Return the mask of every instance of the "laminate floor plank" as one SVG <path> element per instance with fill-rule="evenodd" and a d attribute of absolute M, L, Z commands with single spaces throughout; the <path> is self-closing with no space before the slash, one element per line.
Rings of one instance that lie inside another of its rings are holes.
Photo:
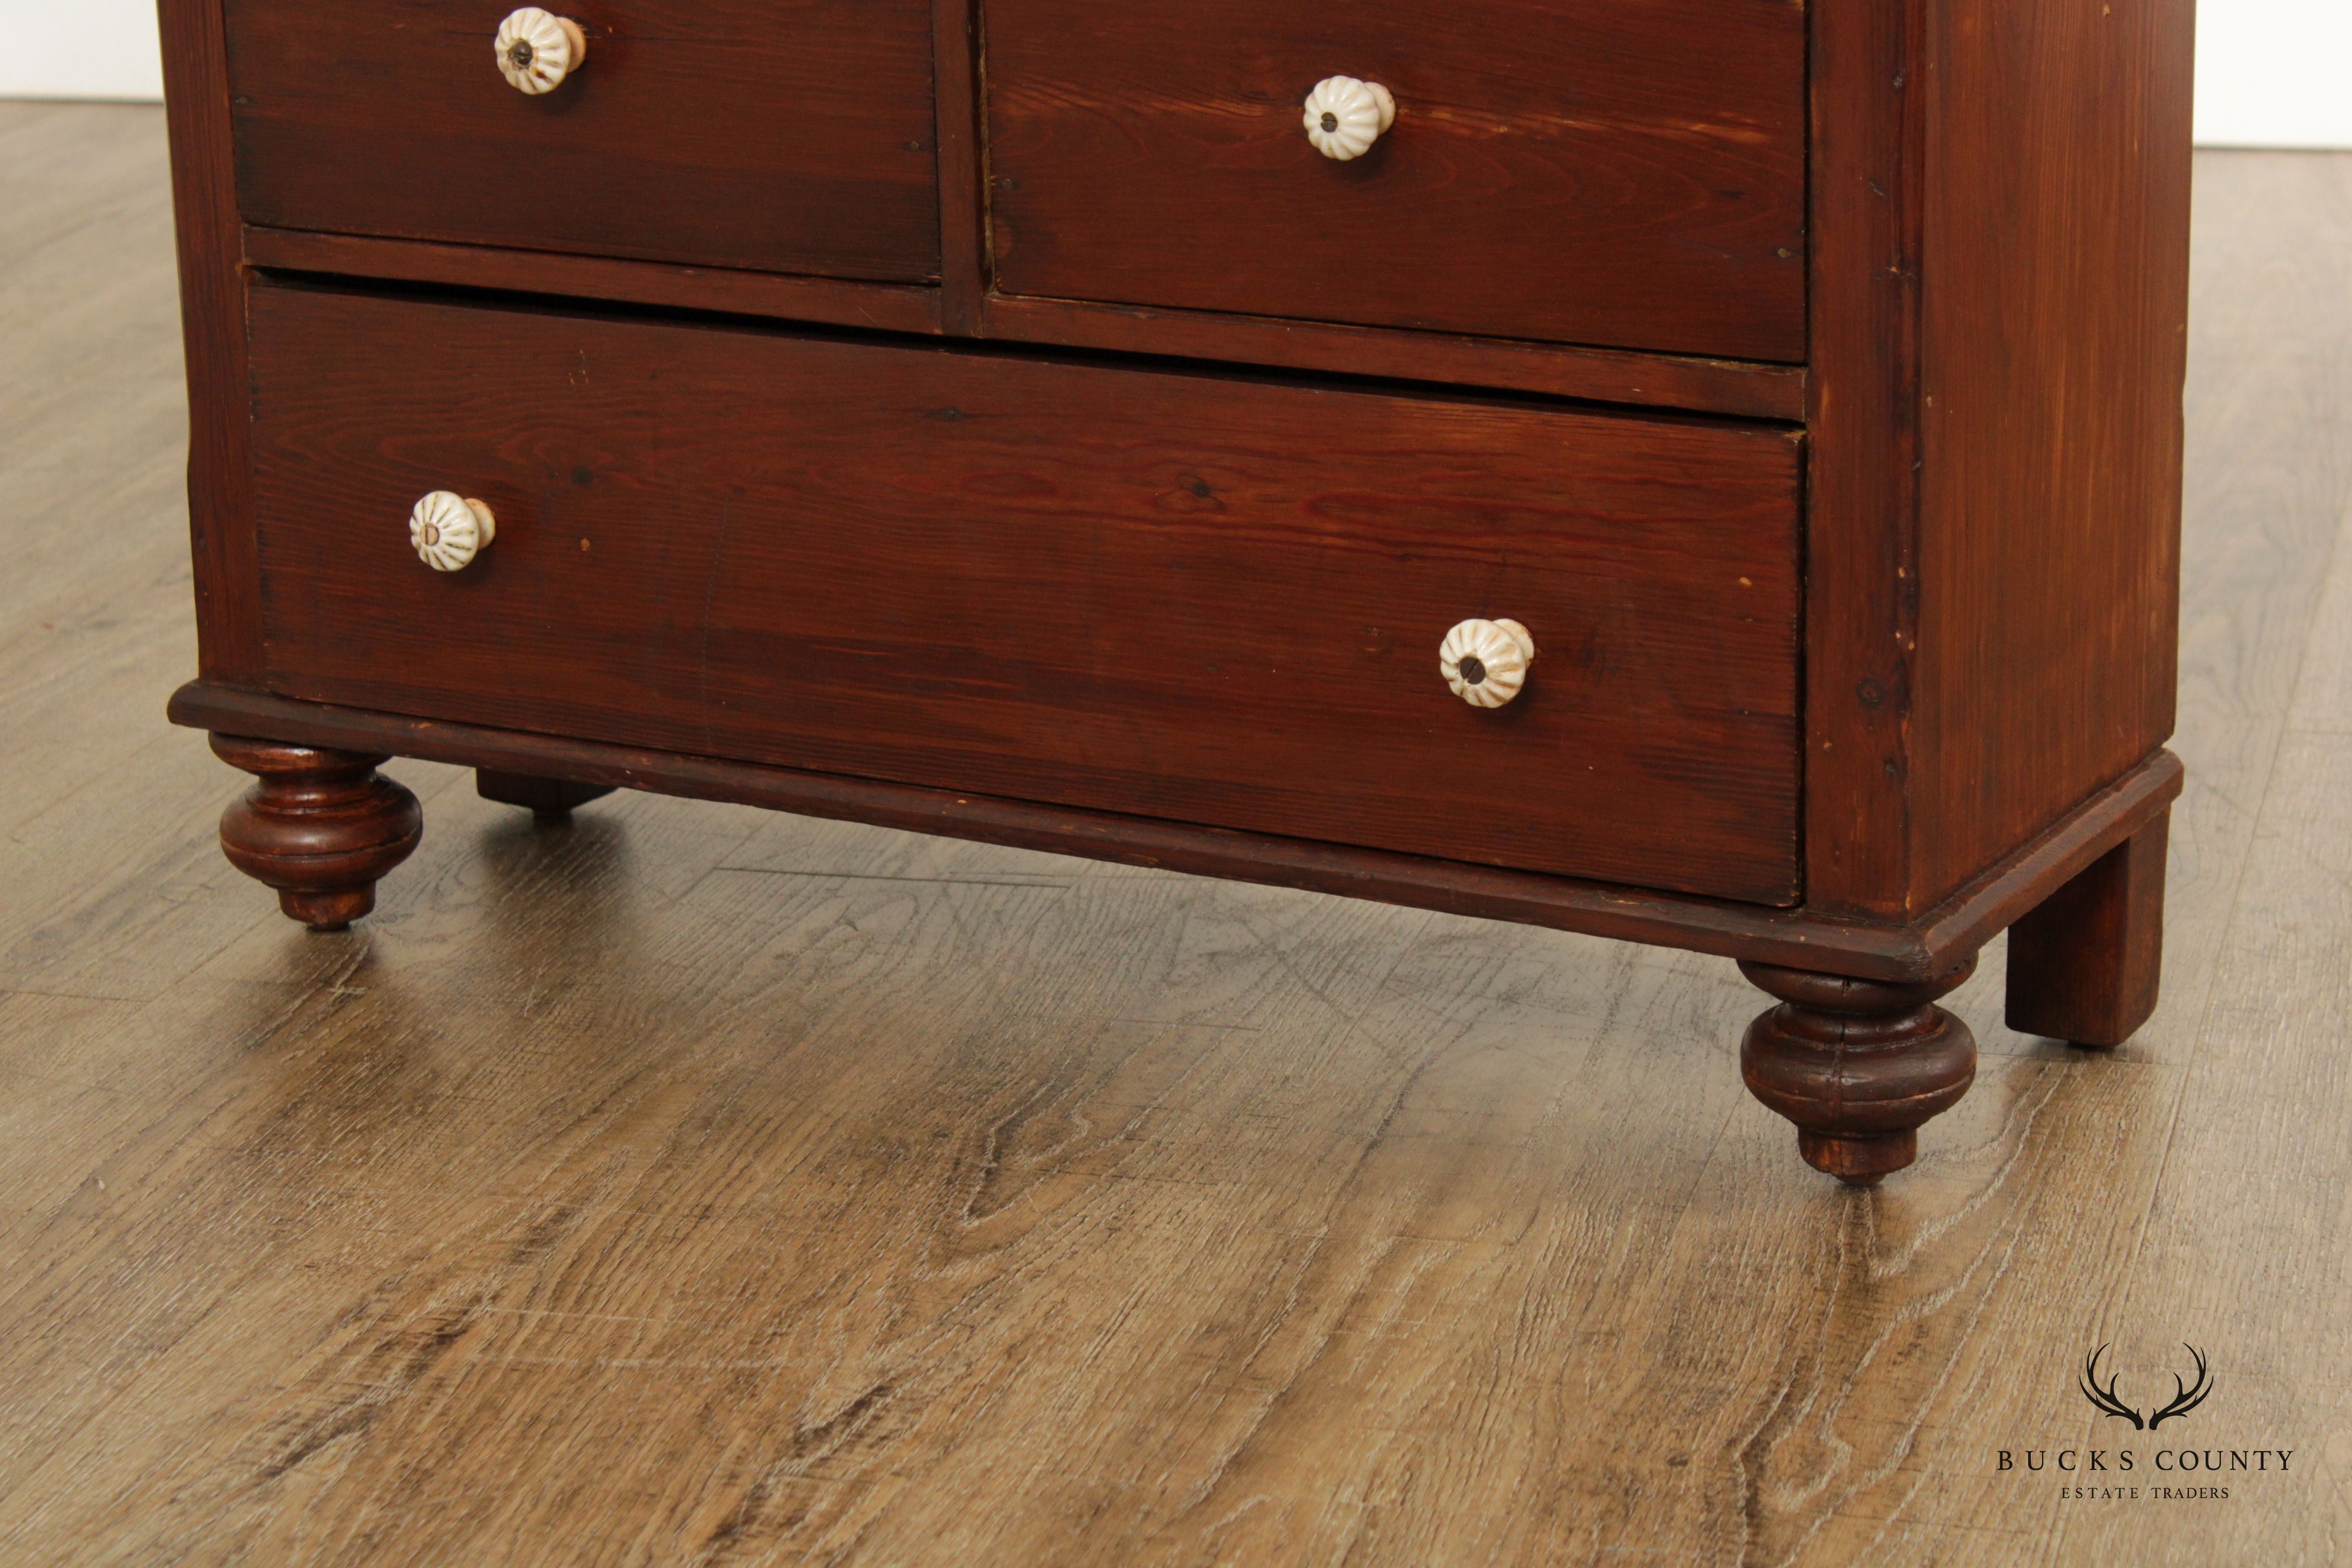
<path fill-rule="evenodd" d="M 2234 1470 L 2174 1479 L 2173 1485 L 2225 1485 L 2243 1506 L 2231 1517 L 2183 1506 L 2160 1554 L 2129 1547 L 2115 1521 L 2095 1514 L 2069 1521 L 2069 1551 L 2084 1557 L 2140 1550 L 2147 1562 L 2194 1565 L 2225 1558 L 2245 1539 L 2263 1540 L 2268 1562 L 2339 1563 L 2352 1549 L 2352 1397 L 2343 1375 L 2352 1359 L 2352 1072 L 2342 1047 L 2352 1016 L 2352 482 L 2346 485 L 2337 533 L 2273 774 L 2259 808 L 2252 849 L 2221 946 L 2216 979 L 2116 1331 L 2159 1394 L 2193 1369 L 2186 1342 L 2201 1339 L 2232 1346 L 2227 1396 L 2185 1441 L 2231 1457 L 2287 1448 L 2308 1471 L 2305 1489 L 2288 1489 Z M 2352 417 L 2337 419 L 2336 477 L 2352 481 Z M 2352 343 L 2338 340 L 2336 367 L 2352 396 Z M 2333 1496 L 2335 1507 L 2312 1507 L 2311 1489 Z"/>
<path fill-rule="evenodd" d="M 10 218 L 0 233 L 0 527 L 5 527 L 8 569 L 0 574 L 0 718 L 11 734 L 10 765 L 0 773 L 0 833 L 14 833 L 34 814 L 66 798 L 158 738 L 151 723 L 115 721 L 114 715 L 146 715 L 158 668 L 186 668 L 193 658 L 183 475 L 185 428 L 167 166 L 154 111 L 108 107 L 0 104 L 0 162 Z"/>
<path fill-rule="evenodd" d="M 2095 1057 L 2012 1035 L 2000 1025 L 2000 952 L 1953 1001 L 1987 1052 L 1977 1089 L 1945 1119 L 1921 1167 L 1883 1195 L 1853 1256 L 1818 1274 L 1831 1294 L 1777 1331 L 1782 1342 L 1812 1345 L 1751 1387 L 1725 1389 L 1748 1420 L 1724 1446 L 1741 1458 L 1743 1509 L 1715 1544 L 1723 1561 L 1921 1563 L 2109 1561 L 2130 1530 L 2080 1555 L 2051 1487 L 2009 1492 L 1990 1468 L 2000 1449 L 2052 1448 L 2096 1437 L 2095 1417 L 2074 1389 L 2075 1366 L 2096 1341 L 2145 1331 L 2118 1320 L 2142 1286 L 2143 1240 L 2193 1064 L 2203 1058 L 2223 935 L 2240 917 L 2260 807 L 2271 786 L 2307 652 L 2333 624 L 2321 600 L 2347 498 L 2352 321 L 2326 245 L 2352 237 L 2352 159 L 2208 156 L 2200 163 L 2184 608 L 2182 738 L 2191 784 L 2177 810 L 2164 1010 L 2124 1051 Z M 1765 1142 L 1740 1180 L 1761 1185 L 1783 1131 L 1760 1113 L 1738 1125 Z M 1801 1228 L 1760 1241 L 1798 1249 L 1821 1239 Z M 1696 1257 L 1740 1244 L 1738 1235 L 1701 1240 Z M 2310 1495 L 2285 1494 L 2274 1506 L 2310 1509 Z"/>
<path fill-rule="evenodd" d="M 2337 1058 L 2352 1006 L 2352 156 L 2200 157 L 2180 742 L 2166 1008 L 2125 1051 L 2092 1057 L 2000 1027 L 2000 951 L 1954 1002 L 1986 1049 L 1977 1090 L 1928 1131 L 1922 1163 L 1869 1196 L 1811 1179 L 1738 1079 L 1737 1037 L 1764 999 L 1715 960 L 697 802 L 615 795 L 554 828 L 478 798 L 461 769 L 394 763 L 427 803 L 425 841 L 352 934 L 303 933 L 218 858 L 212 824 L 243 781 L 160 713 L 191 665 L 173 297 L 160 116 L 142 109 L 0 105 L 0 541 L 17 563 L 0 587 L 0 1563 L 31 1564 L 1296 1564 L 2337 1563 L 2350 1559 L 2352 1085 Z M 2211 1402 L 2136 1443 L 2295 1449 L 2293 1471 L 2235 1481 L 2228 1502 L 2081 1501 L 1997 1456 L 2120 1441 L 2074 1388 L 2083 1356 L 2107 1341 L 2129 1398 L 2168 1393 L 2180 1339 L 2212 1357 Z"/>

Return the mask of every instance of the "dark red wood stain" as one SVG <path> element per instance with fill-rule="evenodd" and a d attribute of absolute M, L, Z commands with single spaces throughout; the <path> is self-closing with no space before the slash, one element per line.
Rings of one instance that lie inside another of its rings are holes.
<path fill-rule="evenodd" d="M 546 99 L 515 94 L 487 57 L 497 14 L 443 0 L 163 0 L 192 399 L 191 494 L 203 674 L 172 706 L 264 773 L 266 805 L 228 847 L 314 924 L 359 913 L 373 873 L 305 890 L 289 859 L 310 746 L 336 754 L 331 794 L 384 752 L 475 765 L 489 795 L 555 813 L 606 786 L 650 788 L 1684 946 L 1741 959 L 1781 1003 L 1749 1032 L 1748 1077 L 1822 1170 L 1868 1183 L 1910 1162 L 1917 1126 L 1965 1091 L 1973 1047 L 1935 1001 L 2009 927 L 2011 1025 L 2105 1046 L 2155 1006 L 2172 759 L 2192 0 L 1367 0 L 1322 9 L 1216 0 L 1109 8 L 1066 0 L 582 0 L 589 65 Z M 1526 695 L 1491 713 L 1454 700 L 1434 668 L 1446 628 L 1472 616 L 1526 621 L 1540 650 Z M 1345 73 L 1393 89 L 1399 121 L 1363 159 L 1323 160 L 1298 121 L 1312 84 Z M 407 548 L 406 510 L 441 487 L 488 500 L 499 537 L 465 573 L 435 575 Z"/>
<path fill-rule="evenodd" d="M 1004 291 L 1791 362 L 1805 357 L 1805 9 L 1788 0 L 1464 0 L 1433 13 L 1424 0 L 1360 0 L 1338 7 L 1207 0 L 1106 6 L 1088 0 L 992 0 L 984 14 L 997 282 Z M 1396 126 L 1364 157 L 1341 164 L 1317 153 L 1302 132 L 1302 101 L 1318 80 L 1342 73 L 1388 85 L 1401 104 Z"/>
<path fill-rule="evenodd" d="M 1928 185 L 1924 221 L 1920 649 L 1915 679 L 1914 907 L 1928 903 L 2162 743 L 2174 731 L 2184 391 L 2189 296 L 2192 0 L 1967 0 L 1941 10 L 1933 118 L 1944 156 Z"/>
<path fill-rule="evenodd" d="M 248 689 L 194 680 L 174 693 L 168 709 L 174 723 L 231 733 L 263 731 L 316 746 L 370 747 L 404 756 L 718 801 L 1204 876 L 1250 881 L 1659 945 L 1826 973 L 1911 984 L 1947 975 L 2060 888 L 2160 816 L 2182 790 L 2182 764 L 2160 752 L 2041 837 L 1991 868 L 1919 920 L 1897 924 L 1834 921 L 1805 910 L 1708 899 L 1384 851 L 664 752 L 299 700 Z"/>
<path fill-rule="evenodd" d="M 1814 0 L 1814 288 L 1810 399 L 1807 824 L 1809 901 L 1825 911 L 1900 921 L 1916 914 L 2159 747 L 2173 728 L 2192 64 L 2190 0 L 1951 0 L 1948 5 Z"/>
<path fill-rule="evenodd" d="M 902 281 L 937 278 L 940 265 L 929 0 L 589 0 L 567 8 L 590 39 L 585 65 L 553 91 L 531 98 L 507 84 L 490 45 L 506 7 L 457 0 L 226 0 L 239 205 L 253 224 Z"/>
<path fill-rule="evenodd" d="M 250 465 L 244 403 L 247 372 L 243 314 L 245 280 L 239 266 L 225 37 L 215 0 L 161 0 L 159 14 L 170 137 L 184 354 L 190 411 L 187 477 L 200 667 L 205 675 L 223 679 L 255 679 L 260 669 L 257 584 L 251 524 Z"/>
<path fill-rule="evenodd" d="M 2091 1047 L 2114 1047 L 2126 1041 L 2153 1014 L 2158 998 L 2161 974 L 2169 816 L 2159 816 L 2066 884 L 2010 931 L 2006 1018 L 2011 1028 Z"/>
<path fill-rule="evenodd" d="M 1775 902 L 1795 896 L 1798 442 L 1784 433 L 830 342 L 264 288 L 253 291 L 256 458 L 268 663 L 275 687 L 295 696 Z M 1479 615 L 1524 620 L 1542 650 L 1527 694 L 1505 710 L 1476 711 L 1452 696 L 1437 675 L 1437 645 L 1453 622 Z M 464 574 L 437 575 L 414 558 L 404 520 L 417 495 L 446 487 L 484 499 L 499 516 L 498 542 Z"/>

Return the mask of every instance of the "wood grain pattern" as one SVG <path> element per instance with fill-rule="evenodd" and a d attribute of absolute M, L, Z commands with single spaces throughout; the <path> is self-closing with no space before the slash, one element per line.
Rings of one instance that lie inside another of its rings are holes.
<path fill-rule="evenodd" d="M 985 211 L 986 153 L 980 107 L 979 8 L 975 0 L 933 0 L 932 12 L 941 262 L 940 299 L 940 320 L 948 332 L 966 336 L 977 334 L 982 303 L 991 283 Z"/>
<path fill-rule="evenodd" d="M 257 776 L 257 784 L 231 805 L 222 818 L 221 843 L 230 863 L 278 892 L 282 912 L 318 931 L 341 931 L 373 910 L 376 882 L 411 855 L 422 837 L 422 815 L 415 794 L 373 771 L 385 755 L 327 751 L 216 733 L 211 745 L 223 761 Z"/>
<path fill-rule="evenodd" d="M 1795 1124 L 1801 1155 L 1809 1164 L 1853 1186 L 1870 1187 L 1916 1163 L 1920 1126 L 1959 1103 L 1975 1079 L 1978 1052 L 1969 1026 L 1935 1003 L 1972 977 L 1977 957 L 1970 952 L 1949 973 L 1917 984 L 1898 986 L 1750 963 L 1740 965 L 1743 975 L 1779 1001 L 1752 1023 L 1742 1039 L 1742 1078 L 1760 1102 Z"/>
<path fill-rule="evenodd" d="M 506 85 L 490 55 L 500 10 L 459 0 L 350 0 L 327 17 L 306 0 L 184 0 L 192 16 L 226 10 L 239 208 L 248 223 L 897 281 L 936 279 L 940 260 L 929 0 L 602 0 L 574 7 L 590 44 L 587 64 L 556 91 L 532 99 Z"/>
<path fill-rule="evenodd" d="M 940 293 L 937 289 L 505 248 L 247 226 L 243 229 L 244 258 L 254 267 L 345 278 L 467 288 L 787 320 L 826 325 L 921 334 L 942 331 Z"/>
<path fill-rule="evenodd" d="M 2167 820 L 2159 816 L 2079 875 L 2011 930 L 2006 1020 L 2011 1029 L 2095 1047 L 2113 1047 L 2128 1040 L 2153 1015 L 2159 998 L 2168 836 Z"/>
<path fill-rule="evenodd" d="M 1822 0 L 1814 12 L 1814 311 L 1809 432 L 1808 890 L 1824 909 L 1895 916 L 1920 910 L 2163 741 L 2173 724 L 2181 384 L 2186 324 L 2191 33 L 2189 0 L 2074 0 L 2028 8 L 1968 0 L 1935 5 Z"/>
<path fill-rule="evenodd" d="M 1794 899 L 1797 442 L 1779 430 L 1657 422 L 262 288 L 254 292 L 256 469 L 270 684 L 286 694 L 440 718 L 1316 838 L 1773 903 Z M 1549 652 L 1520 701 L 1489 715 L 1458 702 L 1435 675 L 1435 647 L 1454 621 L 1482 614 L 1522 619 Z M 499 514 L 499 542 L 460 577 L 420 571 L 396 521 L 415 495 L 457 484 Z"/>
<path fill-rule="evenodd" d="M 1803 368 L 1454 336 L 989 295 L 950 321 L 938 289 L 509 249 L 247 226 L 243 230 L 245 258 L 258 267 L 339 277 L 475 288 L 923 334 L 958 332 L 997 340 L 1540 394 L 1588 401 L 1794 422 L 1805 416 Z"/>
<path fill-rule="evenodd" d="M 1465 0 L 1437 27 L 1418 0 L 1362 0 L 1339 10 L 1207 0 L 1108 9 L 1075 0 L 992 0 L 985 12 L 995 276 L 1006 292 L 1794 362 L 1805 358 L 1805 7 L 1784 0 Z M 1319 156 L 1303 135 L 1300 104 L 1317 81 L 1337 73 L 1383 82 L 1402 104 L 1397 125 L 1367 156 L 1342 165 Z"/>
<path fill-rule="evenodd" d="M 625 794 L 542 830 L 447 766 L 396 761 L 433 827 L 362 935 L 315 938 L 284 924 L 211 841 L 227 775 L 199 738 L 156 723 L 157 683 L 190 668 L 181 408 L 162 115 L 137 107 L 1 106 L 0 382 L 0 715 L 11 740 L 0 809 L 0 1560 L 31 1568 L 164 1563 L 383 1568 L 480 1563 L 760 1562 L 947 1568 L 982 1563 L 1726 1563 L 2042 1568 L 2126 1563 L 2330 1568 L 2352 1530 L 2336 1480 L 2352 1431 L 2346 1296 L 2352 776 L 2342 678 L 2352 666 L 2352 423 L 2341 258 L 2352 244 L 2352 158 L 2201 155 L 2180 745 L 2197 764 L 2176 814 L 2167 1007 L 2123 1052 L 2072 1056 L 2000 1027 L 2000 949 L 1950 1002 L 1983 1047 L 1978 1088 L 1927 1131 L 1921 1163 L 1874 1196 L 1790 1180 L 1787 1125 L 1746 1100 L 1731 1049 L 1758 997 L 1718 959 L 708 804 Z M 2088 1444 L 2100 1428 L 2071 1383 L 2089 1343 L 2110 1338 L 2127 1389 L 2170 1390 L 2167 1358 L 2192 1335 L 2216 1357 L 2217 1393 L 2182 1432 L 2200 1445 L 2295 1447 L 2295 1464 L 2208 1505 L 2089 1504 L 1990 1468 L 1999 1448 Z"/>
<path fill-rule="evenodd" d="M 1701 359 L 1424 332 L 1385 331 L 1321 323 L 992 295 L 981 312 L 981 334 L 993 339 L 1535 393 L 1584 400 L 1794 422 L 1804 417 L 1806 374 L 1801 366 Z"/>
<path fill-rule="evenodd" d="M 1920 0 L 1813 0 L 1809 26 L 1811 58 L 1810 268 L 1816 308 L 1811 317 L 1808 400 L 1805 833 L 1808 899 L 1825 912 L 1896 919 L 1911 912 L 1910 675 L 1917 644 L 1917 420 L 1919 220 L 1926 139 L 1920 94 L 1907 90 L 1922 68 Z"/>
<path fill-rule="evenodd" d="M 2341 1485 L 2352 1420 L 2344 1337 L 2347 1197 L 2352 1197 L 2352 1085 L 2342 1047 L 2352 1011 L 2352 716 L 2343 674 L 2352 668 L 2352 405 L 2342 371 L 2352 350 L 2352 315 L 2342 308 L 2340 250 L 2352 237 L 2352 157 L 2200 156 L 2189 393 L 2183 731 L 2214 757 L 2214 774 L 2175 817 L 2174 842 L 2194 845 L 2194 880 L 2174 874 L 2165 1018 L 2179 1007 L 2185 963 L 2196 965 L 2194 1024 L 2149 1041 L 2182 1080 L 2146 1225 L 2129 1258 L 2131 1287 L 2109 1320 L 2192 1324 L 2217 1342 L 2238 1344 L 2239 1394 L 2200 1440 L 2242 1447 L 2259 1431 L 2306 1431 L 2322 1464 L 2310 1488 L 2247 1489 L 2236 1519 L 2187 1521 L 2176 1556 L 2226 1556 L 2239 1540 L 2282 1562 L 2325 1563 L 2342 1557 L 2352 1516 Z M 2133 1550 L 2116 1521 L 2084 1517 L 2053 1521 L 2051 1556 L 2084 1562 Z"/>
<path fill-rule="evenodd" d="M 2183 385 L 2187 343 L 2194 0 L 2061 0 L 2023 9 L 1999 0 L 1962 0 L 1938 8 L 1929 89 L 1937 152 L 1923 223 L 1919 652 L 1912 680 L 1914 902 L 1927 903 L 2169 736 L 2175 715 Z"/>
<path fill-rule="evenodd" d="M 250 468 L 246 421 L 236 410 L 247 378 L 231 144 L 231 100 L 226 45 L 216 0 L 159 0 L 177 230 L 183 332 L 191 424 L 186 478 L 193 555 L 202 563 L 195 593 L 201 668 L 222 679 L 249 679 L 261 668 L 257 579 L 250 523 Z"/>

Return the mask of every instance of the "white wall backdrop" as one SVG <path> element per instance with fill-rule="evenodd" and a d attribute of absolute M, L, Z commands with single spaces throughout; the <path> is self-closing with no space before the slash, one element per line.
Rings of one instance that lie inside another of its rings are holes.
<path fill-rule="evenodd" d="M 2352 0 L 2203 0 L 2199 19 L 2198 135 L 2201 142 L 2216 145 L 2352 148 Z M 161 95 L 152 0 L 0 0 L 0 97 L 153 98 Z"/>
<path fill-rule="evenodd" d="M 2352 0 L 2201 0 L 2198 16 L 2197 135 L 2200 143 L 2213 145 L 2352 148 Z"/>
<path fill-rule="evenodd" d="M 160 100 L 162 86 L 154 0 L 0 0 L 0 96 Z"/>

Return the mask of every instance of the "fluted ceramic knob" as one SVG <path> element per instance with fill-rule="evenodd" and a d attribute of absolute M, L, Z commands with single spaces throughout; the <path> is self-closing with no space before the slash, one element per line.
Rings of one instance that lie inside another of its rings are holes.
<path fill-rule="evenodd" d="M 1528 628 L 1514 620 L 1471 619 L 1458 624 L 1449 631 L 1441 647 L 1441 673 L 1454 694 L 1472 706 L 1493 709 L 1510 702 L 1521 692 L 1537 651 Z"/>
<path fill-rule="evenodd" d="M 488 505 L 449 491 L 436 491 L 421 499 L 413 509 L 409 522 L 411 544 L 423 561 L 438 572 L 457 572 L 467 566 L 495 536 L 495 518 Z"/>
<path fill-rule="evenodd" d="M 1327 79 L 1313 88 L 1305 103 L 1304 124 L 1310 142 L 1324 156 L 1338 161 L 1349 161 L 1364 153 L 1394 124 L 1398 106 L 1390 89 L 1380 84 L 1341 76 Z"/>
<path fill-rule="evenodd" d="M 498 66 L 510 85 L 527 94 L 539 95 L 554 89 L 583 64 L 587 47 L 585 35 L 575 22 L 535 6 L 526 6 L 509 14 L 498 30 L 495 42 Z"/>

